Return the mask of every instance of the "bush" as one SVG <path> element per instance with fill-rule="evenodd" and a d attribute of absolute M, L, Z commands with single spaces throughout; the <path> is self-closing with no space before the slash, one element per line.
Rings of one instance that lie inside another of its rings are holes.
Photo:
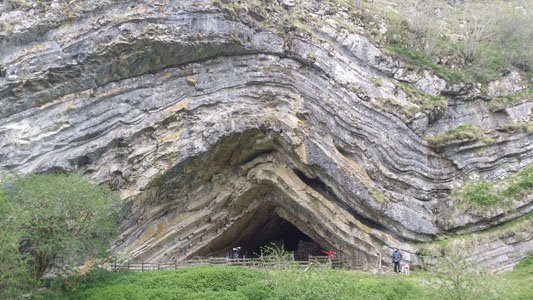
<path fill-rule="evenodd" d="M 387 41 L 392 52 L 413 64 L 431 68 L 439 75 L 449 81 L 473 81 L 488 82 L 498 78 L 501 71 L 514 67 L 529 73 L 533 65 L 533 51 L 530 45 L 530 38 L 533 34 L 533 10 L 526 0 L 492 1 L 490 6 L 478 1 L 463 1 L 453 4 L 448 1 L 411 0 L 398 3 L 394 12 L 389 9 L 379 9 L 378 3 L 373 7 L 384 16 L 388 24 Z M 436 65 L 435 61 L 446 65 L 449 69 Z M 405 48 L 401 52 L 393 48 Z"/>
<path fill-rule="evenodd" d="M 244 295 L 249 300 L 257 300 L 268 299 L 270 295 L 272 295 L 273 292 L 270 286 L 268 286 L 264 281 L 260 281 L 258 282 L 252 283 L 238 288 L 238 291 Z"/>
<path fill-rule="evenodd" d="M 95 274 L 88 274 L 77 287 L 65 292 L 59 299 L 194 299 L 246 299 L 251 300 L 300 299 L 304 300 L 323 299 L 427 299 L 426 293 L 414 283 L 403 277 L 363 275 L 346 271 L 327 268 L 310 268 L 306 270 L 299 268 L 261 270 L 255 270 L 238 267 L 194 267 L 189 269 L 143 273 L 113 273 L 105 271 L 94 271 Z M 194 285 L 195 281 L 203 283 Z"/>
<path fill-rule="evenodd" d="M 357 274 L 341 270 L 314 268 L 305 272 L 302 270 L 281 270 L 271 274 L 272 286 L 272 299 L 299 299 L 303 300 L 312 299 L 412 299 L 426 299 L 425 293 L 414 284 L 403 279 L 391 276 L 377 276 Z"/>
<path fill-rule="evenodd" d="M 79 284 L 64 291 L 64 299 L 247 299 L 248 295 L 252 299 L 265 299 L 257 297 L 267 294 L 268 288 L 265 286 L 258 290 L 256 289 L 263 278 L 265 274 L 258 271 L 245 268 L 235 267 L 197 267 L 178 270 L 143 273 L 114 273 L 104 270 L 95 270 L 81 277 Z"/>
<path fill-rule="evenodd" d="M 115 234 L 118 227 L 117 222 L 118 197 L 106 187 L 93 185 L 77 175 L 50 174 L 52 175 L 30 175 L 22 177 L 4 177 L 0 186 L 0 218 L 1 235 L 4 243 L 0 243 L 0 265 L 2 284 L 0 295 L 15 298 L 33 290 L 39 285 L 41 277 L 51 269 L 62 272 L 70 270 L 80 261 L 105 255 L 110 240 Z"/>
<path fill-rule="evenodd" d="M 462 240 L 457 239 L 444 241 L 439 247 L 428 254 L 434 256 L 436 259 L 435 271 L 440 274 L 434 291 L 438 299 L 463 300 L 486 299 L 494 299 L 496 294 L 491 285 L 487 272 L 479 265 L 475 259 L 471 256 L 477 243 L 475 239 L 466 239 Z"/>

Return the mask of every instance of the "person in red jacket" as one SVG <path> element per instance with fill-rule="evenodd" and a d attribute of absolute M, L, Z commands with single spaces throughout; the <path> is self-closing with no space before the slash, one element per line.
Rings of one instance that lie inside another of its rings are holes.
<path fill-rule="evenodd" d="M 334 251 L 323 251 L 323 253 L 324 253 L 328 256 L 330 260 L 336 260 L 336 255 Z"/>

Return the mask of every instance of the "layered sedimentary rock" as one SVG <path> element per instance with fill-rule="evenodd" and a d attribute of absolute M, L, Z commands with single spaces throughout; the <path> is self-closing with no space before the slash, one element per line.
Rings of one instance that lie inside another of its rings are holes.
<path fill-rule="evenodd" d="M 111 184 L 125 199 L 121 235 L 113 248 L 132 259 L 150 261 L 226 254 L 230 248 L 240 244 L 250 254 L 269 241 L 305 238 L 323 249 L 334 249 L 351 262 L 361 259 L 372 265 L 378 256 L 388 256 L 391 247 L 400 247 L 418 265 L 419 245 L 448 234 L 477 232 L 530 213 L 533 206 L 532 195 L 511 202 L 511 208 L 494 209 L 482 214 L 469 211 L 450 215 L 454 205 L 450 194 L 468 181 L 499 180 L 525 168 L 533 162 L 533 145 L 530 132 L 506 133 L 497 130 L 510 121 L 531 121 L 533 103 L 528 102 L 496 111 L 489 110 L 481 92 L 474 87 L 449 84 L 431 73 L 410 70 L 382 53 L 365 38 L 327 22 L 344 15 L 324 12 L 327 7 L 319 1 L 307 1 L 309 12 L 325 21 L 314 29 L 319 38 L 289 32 L 282 33 L 258 28 L 241 16 L 234 16 L 207 1 L 162 1 L 90 1 L 66 10 L 61 1 L 51 1 L 50 6 L 10 9 L 0 6 L 2 29 L 0 35 L 0 167 L 21 172 L 73 171 L 82 173 L 96 182 Z M 491 243 L 493 251 L 478 252 L 492 262 L 496 258 L 503 270 L 533 251 L 532 235 L 527 233 L 518 240 Z M 427 144 L 423 137 L 439 134 L 466 122 L 488 130 L 494 142 L 456 141 L 437 148 Z M 424 106 L 401 86 L 405 84 L 433 95 L 442 95 L 449 105 Z M 401 107 L 415 108 L 415 113 L 405 113 Z M 293 6 L 280 4 L 289 14 Z"/>

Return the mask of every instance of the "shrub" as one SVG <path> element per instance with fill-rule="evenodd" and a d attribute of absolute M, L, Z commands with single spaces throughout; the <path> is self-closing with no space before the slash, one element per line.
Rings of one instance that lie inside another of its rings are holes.
<path fill-rule="evenodd" d="M 196 267 L 184 269 L 144 273 L 114 273 L 104 270 L 95 270 L 81 277 L 78 284 L 64 291 L 63 295 L 64 299 L 127 299 L 183 299 L 247 299 L 248 295 L 252 299 L 264 299 L 258 297 L 269 290 L 266 286 L 259 291 L 247 285 L 257 286 L 266 275 L 258 271 L 239 267 Z"/>
<path fill-rule="evenodd" d="M 487 272 L 471 257 L 476 245 L 476 239 L 456 239 L 443 241 L 438 247 L 430 249 L 426 249 L 426 254 L 432 256 L 436 259 L 435 270 L 440 275 L 437 280 L 437 285 L 434 292 L 438 295 L 438 299 L 462 300 L 487 299 L 492 299 L 495 295 L 495 291 L 491 288 Z"/>
<path fill-rule="evenodd" d="M 104 255 L 117 228 L 118 197 L 106 187 L 93 185 L 77 175 L 50 174 L 52 175 L 31 175 L 20 177 L 5 178 L 0 187 L 0 219 L 1 235 L 5 242 L 0 244 L 0 266 L 3 289 L 0 289 L 0 295 L 7 291 L 19 291 L 10 296 L 16 297 L 35 288 L 44 274 L 51 269 L 66 271 L 71 270 L 74 265 L 81 260 L 98 257 Z"/>
<path fill-rule="evenodd" d="M 260 260 L 263 267 L 280 269 L 296 267 L 296 263 L 294 259 L 294 254 L 291 252 L 285 250 L 283 245 L 279 246 L 273 243 L 269 245 L 261 247 L 261 251 Z"/>
<path fill-rule="evenodd" d="M 431 69 L 448 81 L 470 81 L 475 80 L 485 83 L 498 78 L 501 71 L 513 67 L 530 73 L 533 62 L 533 50 L 529 47 L 533 29 L 533 22 L 531 5 L 523 0 L 501 1 L 492 1 L 490 6 L 478 1 L 464 1 L 452 3 L 448 1 L 412 0 L 396 3 L 395 10 L 382 8 L 377 4 L 373 5 L 373 12 L 382 15 L 388 24 L 387 41 L 388 50 L 412 64 L 424 66 Z M 446 66 L 436 65 L 436 61 Z"/>

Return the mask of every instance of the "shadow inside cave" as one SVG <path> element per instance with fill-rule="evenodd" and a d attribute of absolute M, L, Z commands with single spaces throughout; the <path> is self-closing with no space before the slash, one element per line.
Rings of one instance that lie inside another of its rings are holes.
<path fill-rule="evenodd" d="M 294 253 L 295 260 L 307 260 L 310 255 L 318 256 L 324 255 L 323 250 L 327 249 L 301 230 L 296 225 L 281 217 L 278 213 L 278 208 L 272 205 L 268 205 L 261 209 L 243 216 L 234 225 L 227 229 L 219 236 L 213 240 L 207 245 L 191 256 L 212 257 L 230 257 L 233 247 L 241 247 L 241 257 L 246 257 L 251 258 L 260 256 L 264 247 L 274 247 Z"/>

